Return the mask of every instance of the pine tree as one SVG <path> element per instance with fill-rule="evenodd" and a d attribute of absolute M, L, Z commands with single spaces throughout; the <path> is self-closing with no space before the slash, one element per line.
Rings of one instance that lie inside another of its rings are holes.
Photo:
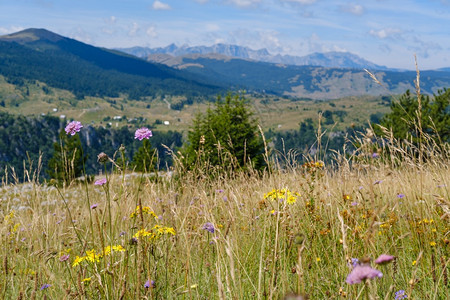
<path fill-rule="evenodd" d="M 185 166 L 189 169 L 193 168 L 196 164 L 201 164 L 206 163 L 213 166 L 225 166 L 240 169 L 247 167 L 247 164 L 251 164 L 255 169 L 262 169 L 264 165 L 263 151 L 264 145 L 258 131 L 257 122 L 254 118 L 247 101 L 238 95 L 233 96 L 229 93 L 223 101 L 220 96 L 214 108 L 209 108 L 206 113 L 197 115 L 188 134 L 188 142 L 183 151 L 185 159 Z"/>
<path fill-rule="evenodd" d="M 135 171 L 140 172 L 151 172 L 155 171 L 158 159 L 156 154 L 156 150 L 152 149 L 150 141 L 148 139 L 144 139 L 141 146 L 138 149 L 133 156 L 131 166 Z"/>
<path fill-rule="evenodd" d="M 394 137 L 398 139 L 407 139 L 411 138 L 414 143 L 417 143 L 420 138 L 420 134 L 419 129 L 437 142 L 442 142 L 446 143 L 450 142 L 450 108 L 449 104 L 450 96 L 450 90 L 439 90 L 432 101 L 429 96 L 422 96 L 421 101 L 421 109 L 419 112 L 419 102 L 416 97 L 411 95 L 409 91 L 402 95 L 399 100 L 391 103 L 391 112 L 385 115 L 381 120 L 380 124 L 393 132 Z"/>
<path fill-rule="evenodd" d="M 60 141 L 53 144 L 54 150 L 53 155 L 49 160 L 47 172 L 50 177 L 66 184 L 68 184 L 76 178 L 82 175 L 83 171 L 83 164 L 87 161 L 87 156 L 83 156 L 80 137 L 78 134 L 71 136 L 65 133 L 64 129 L 61 129 L 59 136 Z"/>

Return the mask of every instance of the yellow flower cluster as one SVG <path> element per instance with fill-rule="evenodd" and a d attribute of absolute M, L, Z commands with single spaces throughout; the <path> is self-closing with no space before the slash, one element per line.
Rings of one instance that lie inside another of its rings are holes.
<path fill-rule="evenodd" d="M 144 206 L 143 208 L 142 206 L 142 214 L 147 214 L 152 216 L 156 219 L 158 219 L 158 216 L 148 207 Z M 137 206 L 135 210 L 130 216 L 130 218 L 134 218 L 136 217 L 140 214 L 141 210 L 140 206 Z"/>
<path fill-rule="evenodd" d="M 165 234 L 169 234 L 176 235 L 175 230 L 171 227 L 166 227 L 158 225 L 155 225 L 153 228 L 148 231 L 147 229 L 142 229 L 137 232 L 132 236 L 137 239 L 141 237 L 149 237 L 149 239 L 156 239 Z"/>
<path fill-rule="evenodd" d="M 423 225 L 421 224 L 426 225 L 431 224 L 435 221 L 432 219 L 427 219 L 425 218 L 418 222 L 418 225 Z"/>
<path fill-rule="evenodd" d="M 300 197 L 300 194 L 296 192 L 292 192 L 287 189 L 274 189 L 268 193 L 264 194 L 264 200 L 276 201 L 279 200 L 285 200 L 288 204 L 292 204 L 296 202 L 298 197 Z"/>
<path fill-rule="evenodd" d="M 9 214 L 4 217 L 4 221 L 6 225 L 8 225 L 14 223 L 13 218 L 14 218 L 15 212 L 13 209 Z"/>
<path fill-rule="evenodd" d="M 121 245 L 117 245 L 115 246 L 109 246 L 105 247 L 101 253 L 96 253 L 96 250 L 94 249 L 86 251 L 86 255 L 81 257 L 77 256 L 72 264 L 72 268 L 78 266 L 81 262 L 86 261 L 94 263 L 99 262 L 102 257 L 108 256 L 113 252 L 124 252 L 125 250 Z"/>
<path fill-rule="evenodd" d="M 315 161 L 309 161 L 311 162 L 307 162 L 303 164 L 303 167 L 307 169 L 319 169 L 324 167 L 324 163 L 322 161 L 318 161 L 314 162 Z"/>

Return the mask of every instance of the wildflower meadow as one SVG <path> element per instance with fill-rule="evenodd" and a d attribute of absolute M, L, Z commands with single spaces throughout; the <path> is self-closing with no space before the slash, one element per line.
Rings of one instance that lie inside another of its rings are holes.
<path fill-rule="evenodd" d="M 170 172 L 134 173 L 103 152 L 97 158 L 106 171 L 92 182 L 78 181 L 62 186 L 30 180 L 22 184 L 12 183 L 5 177 L 1 189 L 1 246 L 0 298 L 5 299 L 448 299 L 450 250 L 449 151 L 445 146 L 414 149 L 414 145 L 378 137 L 369 130 L 361 133 L 356 152 L 335 152 L 333 160 L 325 162 L 319 157 L 311 157 L 305 164 L 282 164 L 266 155 L 267 167 L 264 171 L 248 169 L 244 172 L 209 174 L 201 171 L 180 173 L 177 163 Z M 152 132 L 145 127 L 135 131 L 135 138 L 141 141 L 152 138 Z M 74 135 L 83 130 L 82 124 L 75 121 L 66 126 L 66 134 Z"/>

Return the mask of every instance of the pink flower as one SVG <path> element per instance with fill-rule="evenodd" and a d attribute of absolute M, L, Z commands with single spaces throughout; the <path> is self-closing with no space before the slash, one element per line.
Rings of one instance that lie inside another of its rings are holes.
<path fill-rule="evenodd" d="M 107 179 L 105 178 L 101 179 L 100 179 L 96 181 L 95 181 L 94 185 L 99 185 L 101 186 L 107 183 Z"/>
<path fill-rule="evenodd" d="M 139 139 L 141 142 L 144 139 L 149 139 L 149 137 L 152 137 L 152 133 L 148 128 L 144 127 L 141 128 L 136 130 L 135 135 L 135 139 Z"/>
<path fill-rule="evenodd" d="M 380 255 L 375 261 L 376 264 L 385 264 L 390 262 L 395 259 L 395 257 L 390 255 L 384 254 Z"/>
<path fill-rule="evenodd" d="M 67 134 L 74 135 L 81 130 L 82 126 L 81 122 L 77 121 L 71 121 L 65 128 L 66 135 Z"/>
<path fill-rule="evenodd" d="M 67 254 L 63 255 L 58 259 L 62 262 L 67 261 L 68 260 L 70 256 Z"/>
<path fill-rule="evenodd" d="M 347 277 L 346 282 L 349 284 L 354 284 L 362 282 L 363 280 L 377 278 L 375 277 L 380 277 L 380 278 L 384 275 L 379 271 L 377 270 L 372 268 L 368 265 L 356 265 L 354 268 Z"/>

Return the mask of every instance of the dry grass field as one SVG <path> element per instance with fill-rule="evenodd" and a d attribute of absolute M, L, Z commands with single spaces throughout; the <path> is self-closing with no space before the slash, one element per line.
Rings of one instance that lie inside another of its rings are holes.
<path fill-rule="evenodd" d="M 324 165 L 318 156 L 303 165 L 278 166 L 276 161 L 269 161 L 270 168 L 264 173 L 243 173 L 210 177 L 204 168 L 194 173 L 179 173 L 180 166 L 176 165 L 171 176 L 155 178 L 118 169 L 109 162 L 104 163 L 112 172 L 98 178 L 95 184 L 75 183 L 61 188 L 36 181 L 31 170 L 25 184 L 15 183 L 13 178 L 3 178 L 0 194 L 0 229 L 1 237 L 0 298 L 8 299 L 308 299 L 448 299 L 450 250 L 450 177 L 448 149 L 439 151 L 423 147 L 412 154 L 411 145 L 378 139 L 369 131 L 361 135 L 361 146 L 355 153 L 336 153 L 334 164 Z"/>

